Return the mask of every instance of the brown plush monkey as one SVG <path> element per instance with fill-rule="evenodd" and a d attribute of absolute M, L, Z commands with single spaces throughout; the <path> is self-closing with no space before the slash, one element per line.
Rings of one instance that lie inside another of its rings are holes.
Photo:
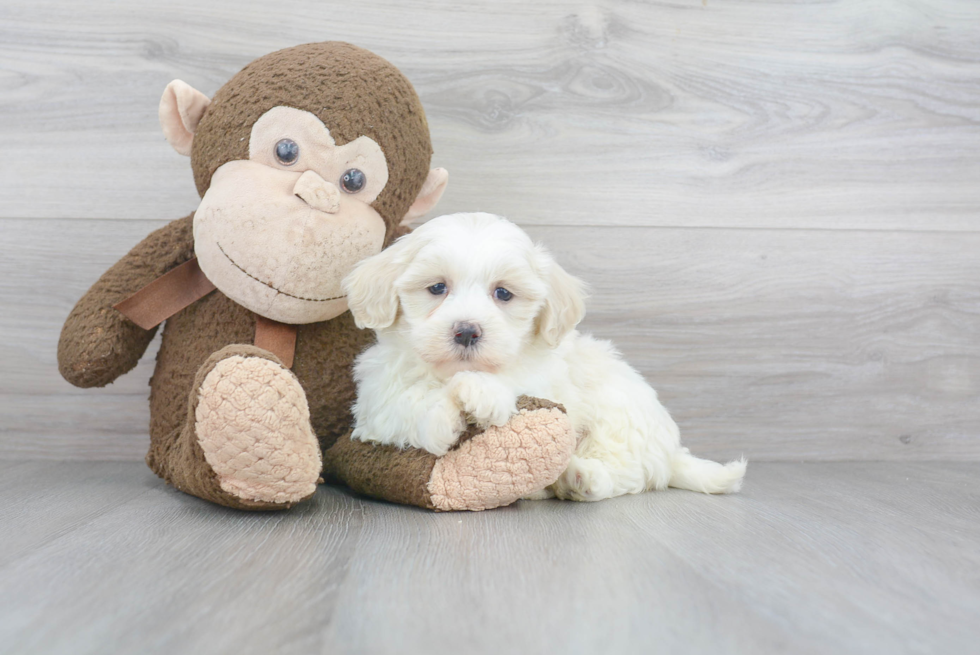
<path fill-rule="evenodd" d="M 565 468 L 575 443 L 562 409 L 544 400 L 521 399 L 521 411 L 508 425 L 472 434 L 445 457 L 360 443 L 349 439 L 354 388 L 350 370 L 354 357 L 373 340 L 372 332 L 355 329 L 339 284 L 357 261 L 378 252 L 406 230 L 402 225 L 433 208 L 447 184 L 446 171 L 429 168 L 431 148 L 425 115 L 413 87 L 397 69 L 377 55 L 341 42 L 296 46 L 255 60 L 234 77 L 210 99 L 180 81 L 170 83 L 161 101 L 160 116 L 166 137 L 177 151 L 189 156 L 202 200 L 196 212 L 149 235 L 97 281 L 69 314 L 58 346 L 59 367 L 66 380 L 81 387 L 105 386 L 136 365 L 162 321 L 166 320 L 151 389 L 151 445 L 146 462 L 162 479 L 186 492 L 233 508 L 283 509 L 312 496 L 319 480 L 341 481 L 364 493 L 397 502 L 443 510 L 488 508 L 505 504 L 550 485 Z"/>

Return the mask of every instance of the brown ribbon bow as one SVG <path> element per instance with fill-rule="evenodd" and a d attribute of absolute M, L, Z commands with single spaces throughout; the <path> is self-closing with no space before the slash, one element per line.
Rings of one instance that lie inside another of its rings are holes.
<path fill-rule="evenodd" d="M 216 286 L 204 275 L 195 256 L 151 282 L 132 295 L 113 306 L 117 310 L 138 326 L 147 330 L 151 329 L 214 290 Z M 287 368 L 293 368 L 297 331 L 297 326 L 274 321 L 256 314 L 256 327 L 254 345 L 272 352 L 282 361 Z"/>

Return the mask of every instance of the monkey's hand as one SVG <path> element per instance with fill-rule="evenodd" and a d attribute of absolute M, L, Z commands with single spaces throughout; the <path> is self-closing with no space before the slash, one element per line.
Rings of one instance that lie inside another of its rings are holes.
<path fill-rule="evenodd" d="M 502 426 L 492 426 L 483 430 L 473 425 L 461 438 L 460 445 L 440 458 L 421 448 L 402 449 L 391 445 L 383 446 L 342 437 L 324 452 L 324 477 L 333 481 L 343 481 L 358 492 L 395 502 L 415 505 L 440 511 L 461 510 L 477 511 L 507 505 L 523 497 L 536 494 L 555 482 L 568 465 L 576 446 L 576 437 L 562 407 L 545 400 L 520 397 L 517 403 L 518 413 Z"/>
<path fill-rule="evenodd" d="M 126 298 L 171 269 L 193 257 L 192 215 L 175 221 L 152 233 L 108 270 L 77 303 L 66 320 L 58 345 L 58 360 L 60 373 L 71 384 L 81 387 L 99 387 L 107 385 L 136 365 L 155 334 L 156 328 L 148 330 L 139 327 L 114 309 L 113 305 Z"/>

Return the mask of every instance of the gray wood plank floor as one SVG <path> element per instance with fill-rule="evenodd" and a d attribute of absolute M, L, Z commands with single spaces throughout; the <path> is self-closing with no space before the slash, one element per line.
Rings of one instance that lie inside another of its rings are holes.
<path fill-rule="evenodd" d="M 975 652 L 980 634 L 980 494 L 977 490 L 979 463 L 772 463 L 752 465 L 743 494 L 713 498 L 674 490 L 590 504 L 527 502 L 485 513 L 437 514 L 365 500 L 342 489 L 323 487 L 310 503 L 281 514 L 245 514 L 213 506 L 166 488 L 139 463 L 0 461 L 0 652 L 5 653 L 514 653 L 627 653 L 958 653 Z"/>

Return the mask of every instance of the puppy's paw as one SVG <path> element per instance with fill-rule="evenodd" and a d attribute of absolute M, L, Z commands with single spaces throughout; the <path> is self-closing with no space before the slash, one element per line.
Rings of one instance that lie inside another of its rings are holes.
<path fill-rule="evenodd" d="M 603 463 L 596 459 L 573 456 L 568 467 L 552 488 L 558 498 L 580 501 L 595 501 L 610 498 L 615 495 L 612 477 Z"/>
<path fill-rule="evenodd" d="M 427 412 L 424 420 L 420 426 L 420 431 L 417 440 L 417 446 L 439 457 L 445 455 L 454 445 L 465 427 L 459 408 L 452 402 L 447 400 L 435 403 Z"/>
<path fill-rule="evenodd" d="M 454 375 L 449 382 L 449 394 L 458 401 L 460 407 L 479 427 L 502 426 L 517 412 L 516 402 L 517 398 L 513 390 L 503 383 L 494 375 L 482 372 L 464 371 Z"/>

